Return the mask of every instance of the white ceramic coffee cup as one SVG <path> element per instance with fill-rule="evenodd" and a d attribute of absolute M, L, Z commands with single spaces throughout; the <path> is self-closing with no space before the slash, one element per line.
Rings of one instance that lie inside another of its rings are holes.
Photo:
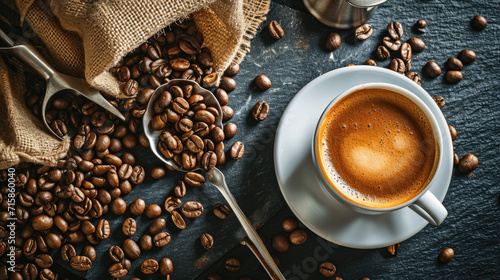
<path fill-rule="evenodd" d="M 368 83 L 356 86 L 345 91 L 334 99 L 330 103 L 321 115 L 316 127 L 312 143 L 312 154 L 315 171 L 320 182 L 327 191 L 330 194 L 338 201 L 352 210 L 365 214 L 380 214 L 398 210 L 404 207 L 408 207 L 425 219 L 435 225 L 440 225 L 447 216 L 447 211 L 441 203 L 428 189 L 435 184 L 436 176 L 445 163 L 443 159 L 444 152 L 443 145 L 443 134 L 438 125 L 435 117 L 427 106 L 421 99 L 411 92 L 401 87 L 386 83 Z M 439 157 L 436 170 L 432 178 L 426 187 L 410 200 L 395 206 L 383 208 L 368 207 L 363 205 L 358 204 L 348 199 L 338 192 L 337 188 L 333 187 L 327 179 L 321 169 L 317 152 L 318 132 L 321 125 L 325 117 L 332 107 L 345 96 L 362 89 L 371 89 L 369 88 L 384 89 L 398 93 L 408 98 L 423 111 L 432 127 L 435 139 L 439 147 Z"/>

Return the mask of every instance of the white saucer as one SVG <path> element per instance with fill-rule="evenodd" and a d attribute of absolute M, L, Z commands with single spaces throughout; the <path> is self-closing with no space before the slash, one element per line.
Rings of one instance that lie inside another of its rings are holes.
<path fill-rule="evenodd" d="M 426 221 L 407 207 L 391 213 L 375 215 L 360 214 L 343 206 L 337 201 L 320 185 L 313 168 L 311 151 L 312 139 L 318 119 L 331 100 L 344 91 L 359 84 L 373 82 L 391 83 L 413 92 L 425 102 L 436 117 L 438 124 L 442 131 L 444 149 L 443 162 L 436 171 L 437 181 L 429 190 L 442 202 L 448 189 L 452 174 L 453 148 L 447 122 L 432 98 L 418 85 L 402 75 L 387 69 L 371 66 L 353 66 L 338 69 L 327 73 L 313 80 L 297 93 L 284 112 L 277 129 L 274 150 L 275 169 L 281 191 L 290 208 L 303 224 L 318 235 L 327 240 L 343 246 L 363 249 L 380 248 L 404 241 L 417 233 L 427 225 Z"/>

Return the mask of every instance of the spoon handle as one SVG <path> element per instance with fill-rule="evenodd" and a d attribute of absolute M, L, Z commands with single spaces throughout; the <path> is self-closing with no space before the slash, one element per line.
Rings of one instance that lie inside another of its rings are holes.
<path fill-rule="evenodd" d="M 234 197 L 229 190 L 222 172 L 216 168 L 215 168 L 207 172 L 208 181 L 212 184 L 217 187 L 226 200 L 238 219 L 248 237 L 249 243 L 249 247 L 256 256 L 265 269 L 266 271 L 273 280 L 285 280 L 285 279 L 260 238 L 248 219 L 238 205 Z"/>

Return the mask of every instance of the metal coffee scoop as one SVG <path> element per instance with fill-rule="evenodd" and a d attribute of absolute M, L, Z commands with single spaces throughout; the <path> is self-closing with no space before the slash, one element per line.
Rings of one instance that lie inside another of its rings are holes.
<path fill-rule="evenodd" d="M 219 103 L 213 94 L 209 91 L 199 86 L 196 82 L 182 79 L 175 79 L 157 88 L 153 93 L 147 106 L 146 112 L 143 117 L 143 125 L 144 131 L 150 143 L 151 149 L 156 156 L 168 165 L 179 171 L 186 172 L 191 171 L 204 170 L 198 165 L 194 170 L 186 170 L 172 159 L 166 159 L 159 150 L 158 147 L 161 131 L 155 131 L 150 128 L 150 122 L 154 117 L 154 104 L 161 93 L 169 89 L 173 86 L 178 86 L 193 85 L 192 95 L 202 95 L 207 106 L 216 108 L 219 113 L 214 124 L 218 127 L 222 129 L 222 111 Z M 239 221 L 252 245 L 251 249 L 272 279 L 285 279 L 277 266 L 257 233 L 238 205 L 234 197 L 231 193 L 226 183 L 223 173 L 218 168 L 214 168 L 208 171 L 205 171 L 209 182 L 218 189 L 226 200 Z"/>
<path fill-rule="evenodd" d="M 11 38 L 0 29 L 0 40 L 9 47 L 0 47 L 0 52 L 15 56 L 29 66 L 46 80 L 46 91 L 42 102 L 41 113 L 44 124 L 56 137 L 62 140 L 64 138 L 57 135 L 51 128 L 46 119 L 46 111 L 49 100 L 56 94 L 62 91 L 66 91 L 73 94 L 82 96 L 92 101 L 125 122 L 125 117 L 99 93 L 99 91 L 88 86 L 81 79 L 63 74 L 58 72 L 53 68 L 47 62 L 36 49 L 33 45 L 21 44 L 15 45 Z"/>

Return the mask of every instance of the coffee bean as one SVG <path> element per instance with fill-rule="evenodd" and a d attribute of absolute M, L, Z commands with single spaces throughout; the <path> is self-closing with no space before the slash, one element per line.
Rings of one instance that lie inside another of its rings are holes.
<path fill-rule="evenodd" d="M 422 52 L 425 48 L 425 42 L 422 40 L 418 38 L 414 37 L 410 37 L 408 41 L 409 45 L 410 44 L 412 51 L 417 52 Z"/>
<path fill-rule="evenodd" d="M 487 21 L 484 16 L 479 15 L 475 15 L 477 16 L 474 16 L 470 23 L 471 27 L 475 30 L 478 31 L 480 31 L 486 28 L 488 23 L 487 22 Z"/>
<path fill-rule="evenodd" d="M 401 52 L 401 59 L 406 62 L 407 62 L 411 61 L 412 55 L 412 48 L 410 44 L 406 42 L 401 46 L 400 54 Z"/>
<path fill-rule="evenodd" d="M 239 260 L 235 258 L 230 258 L 225 262 L 225 266 L 226 270 L 230 271 L 231 272 L 235 272 L 239 270 L 241 265 Z"/>
<path fill-rule="evenodd" d="M 139 198 L 139 199 L 134 200 L 129 206 L 131 214 L 136 216 L 140 215 L 144 212 L 145 208 L 145 204 L 144 200 L 143 200 Z"/>
<path fill-rule="evenodd" d="M 282 234 L 275 234 L 272 240 L 272 245 L 273 249 L 280 253 L 282 253 L 286 252 L 289 248 L 289 242 L 287 238 Z"/>
<path fill-rule="evenodd" d="M 209 125 L 214 123 L 216 118 L 215 117 L 212 113 L 206 110 L 200 110 L 196 112 L 194 117 L 196 121 L 205 123 Z"/>
<path fill-rule="evenodd" d="M 457 70 L 459 71 L 463 69 L 463 65 L 462 61 L 457 58 L 453 57 L 449 57 L 446 63 L 446 65 L 447 67 L 452 70 Z"/>
<path fill-rule="evenodd" d="M 130 149 L 134 149 L 137 144 L 137 140 L 133 134 L 128 134 L 124 136 L 122 140 L 122 144 L 125 148 Z"/>
<path fill-rule="evenodd" d="M 110 247 L 108 252 L 109 254 L 110 259 L 115 262 L 121 262 L 125 257 L 125 255 L 122 249 L 118 246 L 115 245 Z"/>
<path fill-rule="evenodd" d="M 37 243 L 35 239 L 34 238 L 30 238 L 24 242 L 23 247 L 23 252 L 25 256 L 30 256 L 34 254 L 37 250 Z M 7 237 L 7 234 L 3 234 L 1 235 Z M 3 236 L 2 238 L 4 238 Z"/>
<path fill-rule="evenodd" d="M 232 159 L 237 160 L 243 157 L 244 153 L 244 145 L 242 142 L 238 141 L 232 145 L 232 146 L 230 150 L 230 155 Z"/>
<path fill-rule="evenodd" d="M 221 142 L 217 144 L 214 149 L 215 154 L 217 157 L 217 165 L 222 165 L 225 163 L 226 159 L 226 157 L 224 149 L 224 144 L 225 143 Z"/>
<path fill-rule="evenodd" d="M 160 261 L 159 266 L 161 275 L 164 276 L 171 275 L 173 272 L 173 264 L 170 258 L 162 258 Z"/>
<path fill-rule="evenodd" d="M 234 79 L 230 77 L 224 76 L 221 79 L 219 87 L 223 89 L 228 93 L 232 92 L 236 87 L 236 83 Z"/>
<path fill-rule="evenodd" d="M 162 218 L 158 217 L 150 224 L 149 228 L 149 232 L 154 235 L 162 231 L 164 228 L 166 224 L 166 220 Z"/>
<path fill-rule="evenodd" d="M 397 253 L 398 248 L 399 250 L 400 244 L 401 243 L 396 243 L 398 244 L 394 244 L 386 247 L 387 250 L 390 255 L 395 256 Z"/>
<path fill-rule="evenodd" d="M 56 120 L 50 124 L 50 127 L 54 133 L 60 137 L 63 137 L 67 132 L 67 128 L 65 124 L 60 120 Z"/>
<path fill-rule="evenodd" d="M 155 167 L 154 167 L 151 172 L 151 176 L 152 178 L 157 180 L 162 178 L 166 175 L 166 171 L 163 167 L 159 166 Z"/>
<path fill-rule="evenodd" d="M 137 229 L 137 225 L 135 220 L 132 218 L 128 218 L 123 222 L 122 227 L 122 231 L 126 236 L 130 236 L 134 235 Z"/>
<path fill-rule="evenodd" d="M 336 271 L 336 266 L 329 262 L 322 262 L 324 263 L 320 264 L 319 270 L 322 275 L 326 277 L 332 277 L 335 275 Z"/>
<path fill-rule="evenodd" d="M 45 239 L 47 246 L 51 248 L 52 249 L 57 249 L 61 247 L 62 241 L 58 234 L 50 233 L 46 235 Z M 36 249 L 36 243 L 34 247 L 35 251 Z M 33 240 L 34 242 L 34 238 L 29 240 Z M 27 243 L 25 243 L 26 246 L 26 244 L 30 245 Z M 26 249 L 29 251 L 29 248 Z M 27 255 L 29 255 L 25 253 L 27 252 L 24 253 Z M 32 253 L 34 253 L 33 251 Z"/>
<path fill-rule="evenodd" d="M 365 63 L 365 65 L 376 66 L 378 65 L 376 63 L 375 60 L 372 59 L 368 59 Z"/>
<path fill-rule="evenodd" d="M 237 132 L 237 125 L 231 122 L 224 125 L 224 131 L 225 139 L 230 139 L 234 137 Z"/>
<path fill-rule="evenodd" d="M 171 241 L 171 237 L 169 233 L 167 232 L 160 232 L 156 234 L 155 235 L 153 238 L 153 242 L 155 246 L 160 248 L 166 246 Z"/>
<path fill-rule="evenodd" d="M 425 32 L 425 28 L 427 27 L 427 24 L 425 20 L 423 19 L 418 20 L 415 24 L 414 27 L 414 28 L 417 32 L 421 33 Z"/>
<path fill-rule="evenodd" d="M 448 126 L 450 133 L 452 141 L 454 141 L 455 140 L 457 136 L 457 132 L 455 128 L 453 126 L 449 125 Z"/>
<path fill-rule="evenodd" d="M 184 182 L 180 180 L 176 186 L 175 185 L 174 191 L 175 195 L 180 198 L 184 197 L 186 194 L 186 187 Z"/>
<path fill-rule="evenodd" d="M 425 64 L 424 69 L 425 73 L 431 78 L 434 78 L 440 75 L 441 75 L 441 69 L 439 65 L 435 62 L 434 61 L 430 61 Z"/>
<path fill-rule="evenodd" d="M 404 32 L 401 23 L 397 22 L 390 22 L 387 27 L 387 31 L 389 32 L 389 36 L 394 40 L 400 40 L 403 35 Z"/>
<path fill-rule="evenodd" d="M 389 37 L 387 36 L 383 38 L 382 42 L 384 46 L 388 49 L 392 51 L 396 51 L 400 49 L 401 45 L 401 44 L 400 40 L 393 40 Z"/>
<path fill-rule="evenodd" d="M 200 237 L 200 242 L 202 246 L 205 250 L 209 250 L 213 247 L 214 243 L 214 239 L 213 238 L 210 234 L 206 233 L 203 233 Z"/>
<path fill-rule="evenodd" d="M 144 261 L 143 261 L 141 265 L 141 271 L 142 273 L 147 275 L 155 273 L 158 270 L 159 266 L 157 261 L 153 259 L 148 259 Z"/>
<path fill-rule="evenodd" d="M 35 264 L 42 268 L 49 268 L 52 266 L 53 262 L 53 260 L 51 256 L 47 254 L 40 254 L 35 257 Z"/>
<path fill-rule="evenodd" d="M 196 201 L 188 201 L 187 203 L 186 201 L 182 207 L 182 212 L 184 215 L 185 216 L 189 218 L 195 218 L 200 217 L 204 210 L 202 204 Z"/>
<path fill-rule="evenodd" d="M 466 154 L 459 162 L 457 167 L 459 172 L 463 174 L 466 174 L 471 172 L 474 170 L 475 170 L 479 163 L 478 159 L 475 155 L 468 153 L 470 154 Z"/>
<path fill-rule="evenodd" d="M 406 66 L 403 60 L 399 58 L 394 58 L 396 59 L 392 59 L 389 65 L 389 69 L 390 69 L 401 74 L 404 74 L 406 71 Z"/>
<path fill-rule="evenodd" d="M 151 219 L 159 217 L 161 214 L 161 209 L 159 205 L 155 204 L 151 204 L 146 207 L 144 212 L 147 217 Z"/>
<path fill-rule="evenodd" d="M 138 247 L 137 243 L 130 239 L 125 239 L 127 240 L 124 240 L 122 245 L 122 249 L 126 256 L 132 260 L 138 259 L 141 253 L 139 246 Z"/>
<path fill-rule="evenodd" d="M 87 271 L 91 268 L 92 264 L 92 262 L 88 257 L 84 256 L 76 256 L 72 258 L 70 262 L 71 267 L 77 270 L 82 271 Z"/>
<path fill-rule="evenodd" d="M 123 93 L 128 96 L 133 96 L 137 95 L 139 85 L 137 81 L 133 79 L 129 79 L 125 84 L 123 88 Z"/>
<path fill-rule="evenodd" d="M 104 219 L 101 219 L 97 224 L 95 233 L 96 237 L 102 240 L 102 239 L 106 239 L 109 237 L 110 233 L 110 226 L 108 221 Z"/>
<path fill-rule="evenodd" d="M 170 196 L 169 198 L 168 196 L 164 204 L 164 208 L 165 208 L 167 212 L 171 213 L 175 210 L 179 208 L 180 208 L 181 204 L 182 203 L 180 199 L 176 197 Z"/>
<path fill-rule="evenodd" d="M 207 280 L 222 280 L 222 279 L 219 275 L 215 274 L 210 274 L 209 276 L 208 274 Z"/>
<path fill-rule="evenodd" d="M 373 33 L 373 29 L 371 25 L 367 24 L 364 24 L 360 26 L 355 30 L 355 35 L 356 39 L 360 40 L 360 41 L 368 39 Z"/>
<path fill-rule="evenodd" d="M 376 56 L 381 60 L 385 60 L 389 58 L 390 58 L 390 53 L 388 49 L 384 46 L 379 46 L 376 51 Z"/>
<path fill-rule="evenodd" d="M 210 87 L 215 86 L 215 85 L 217 78 L 217 73 L 215 72 L 212 73 L 207 75 L 202 79 L 203 84 L 202 82 L 203 87 L 207 87 L 206 88 Z M 202 65 L 200 58 L 200 57 L 204 57 L 203 53 L 198 56 L 198 60 Z"/>
<path fill-rule="evenodd" d="M 296 229 L 290 233 L 289 239 L 292 244 L 297 245 L 303 244 L 303 243 L 307 241 L 308 234 L 307 233 L 304 229 L 298 228 Z"/>
<path fill-rule="evenodd" d="M 267 29 L 268 29 L 268 32 L 271 37 L 277 40 L 283 38 L 284 34 L 284 32 L 282 28 L 277 22 L 278 21 L 274 20 L 270 22 Z"/>
<path fill-rule="evenodd" d="M 298 224 L 297 220 L 293 217 L 288 217 L 282 221 L 282 229 L 287 232 L 290 232 L 296 229 Z"/>
<path fill-rule="evenodd" d="M 230 213 L 230 209 L 225 205 L 220 203 L 213 205 L 213 212 L 216 217 L 223 220 L 227 218 L 228 217 Z"/>
<path fill-rule="evenodd" d="M 341 39 L 340 35 L 334 32 L 332 32 L 327 35 L 325 43 L 325 47 L 327 51 L 332 52 L 339 48 L 341 44 Z"/>
<path fill-rule="evenodd" d="M 113 278 L 116 279 L 124 277 L 128 274 L 128 270 L 124 269 L 122 264 L 118 263 L 116 263 L 112 265 L 108 270 L 109 275 Z"/>
<path fill-rule="evenodd" d="M 82 255 L 87 257 L 93 262 L 95 261 L 97 256 L 96 257 L 96 252 L 94 247 L 89 245 L 88 245 L 83 248 L 81 253 Z"/>
<path fill-rule="evenodd" d="M 130 177 L 130 181 L 134 184 L 136 185 L 142 183 L 145 177 L 145 171 L 143 167 L 141 166 L 134 166 L 132 173 Z"/>
<path fill-rule="evenodd" d="M 228 67 L 225 72 L 225 74 L 231 77 L 232 77 L 236 76 L 239 72 L 240 68 L 238 63 L 232 62 Z"/>
<path fill-rule="evenodd" d="M 205 178 L 201 174 L 194 172 L 188 172 L 185 174 L 184 181 L 185 183 L 190 186 L 195 187 L 201 187 L 205 182 Z"/>
<path fill-rule="evenodd" d="M 66 244 L 62 246 L 60 251 L 61 253 L 61 257 L 64 262 L 69 262 L 72 258 L 76 256 L 76 251 L 72 245 L 70 244 Z"/>
<path fill-rule="evenodd" d="M 207 151 L 209 152 L 205 152 L 202 157 L 200 162 L 200 166 L 203 170 L 208 171 L 212 169 L 216 166 L 217 162 L 217 158 L 216 154 L 212 151 Z"/>
<path fill-rule="evenodd" d="M 262 121 L 268 116 L 269 110 L 269 105 L 264 101 L 260 101 L 256 103 L 253 109 L 252 114 L 253 118 L 257 121 Z"/>
<path fill-rule="evenodd" d="M 456 83 L 460 82 L 463 78 L 463 75 L 461 71 L 454 70 L 450 70 L 445 73 L 445 79 L 450 83 Z"/>
<path fill-rule="evenodd" d="M 116 215 L 122 215 L 125 213 L 126 209 L 126 203 L 122 198 L 118 197 L 111 202 L 110 207 L 112 212 Z"/>
<path fill-rule="evenodd" d="M 419 74 L 415 72 L 410 72 L 405 75 L 405 76 L 409 78 L 411 80 L 418 84 L 420 87 L 421 85 L 421 78 Z"/>
<path fill-rule="evenodd" d="M 464 63 L 462 64 L 469 64 L 475 61 L 476 57 L 476 54 L 472 50 L 466 49 L 464 50 L 463 50 L 459 53 L 458 58 L 459 59 Z"/>
<path fill-rule="evenodd" d="M 445 101 L 444 97 L 440 96 L 435 96 L 437 97 L 433 97 L 433 99 L 437 105 L 440 109 L 444 107 L 445 105 Z"/>
<path fill-rule="evenodd" d="M 454 166 L 458 165 L 458 164 L 460 160 L 459 156 L 455 153 L 454 152 L 453 164 Z"/>
<path fill-rule="evenodd" d="M 32 219 L 31 224 L 34 230 L 39 231 L 47 230 L 51 228 L 53 225 L 53 218 L 46 215 L 38 215 Z"/>
<path fill-rule="evenodd" d="M 438 258 L 440 262 L 444 264 L 449 262 L 454 256 L 454 250 L 451 248 L 446 248 L 440 253 Z"/>
<path fill-rule="evenodd" d="M 186 225 L 186 224 L 184 220 L 180 214 L 176 211 L 172 211 L 171 214 L 172 221 L 176 227 L 182 230 L 183 229 L 185 229 Z"/>
<path fill-rule="evenodd" d="M 38 271 L 37 266 L 31 263 L 28 263 L 23 269 L 23 273 L 24 279 L 29 280 L 36 280 L 38 275 Z M 4 276 L 1 272 L 0 274 L 0 278 L 5 279 L 7 279 L 6 271 Z M 19 278 L 17 279 L 23 279 L 21 278 L 23 277 Z M 12 280 L 12 275 L 11 278 Z"/>
<path fill-rule="evenodd" d="M 42 270 L 41 271 L 38 276 L 40 280 L 56 280 L 57 278 L 57 277 L 50 269 L 46 268 Z"/>
<path fill-rule="evenodd" d="M 269 89 L 271 86 L 271 80 L 266 76 L 262 74 L 259 74 L 254 80 L 255 84 L 261 91 L 265 91 Z"/>
<path fill-rule="evenodd" d="M 144 236 L 143 234 L 139 240 L 139 245 L 141 250 L 144 251 L 148 251 L 152 249 L 153 245 L 153 240 L 151 236 L 146 234 Z"/>

